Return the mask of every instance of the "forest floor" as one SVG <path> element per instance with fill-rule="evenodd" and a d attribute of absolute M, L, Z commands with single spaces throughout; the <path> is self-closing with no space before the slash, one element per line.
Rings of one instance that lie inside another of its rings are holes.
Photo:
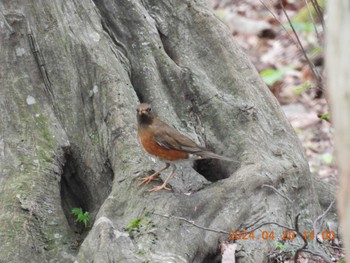
<path fill-rule="evenodd" d="M 298 46 L 296 38 L 280 5 L 280 0 L 271 1 L 267 0 L 262 1 L 252 0 L 208 0 L 217 15 L 230 29 L 235 39 L 246 53 L 259 72 L 263 79 L 280 103 L 288 119 L 295 130 L 305 150 L 312 174 L 334 184 L 337 183 L 338 174 L 334 160 L 333 128 L 328 120 L 320 119 L 320 115 L 328 114 L 329 110 L 324 91 L 325 84 L 319 86 L 305 57 Z M 292 22 L 301 43 L 311 62 L 315 65 L 314 69 L 324 80 L 323 45 L 324 34 L 322 24 L 315 18 L 315 23 L 309 22 Z M 305 1 L 282 1 L 290 19 L 296 16 L 305 5 Z"/>
<path fill-rule="evenodd" d="M 246 53 L 271 91 L 279 101 L 287 117 L 302 143 L 312 174 L 326 181 L 336 185 L 338 181 L 338 172 L 335 165 L 333 131 L 325 91 L 326 87 L 324 71 L 323 55 L 324 47 L 324 35 L 323 16 L 314 15 L 311 19 L 309 15 L 312 10 L 311 3 L 307 9 L 306 1 L 276 0 L 207 0 L 209 5 L 213 8 L 216 14 L 229 28 L 234 38 Z M 297 262 L 326 262 L 318 257 L 307 256 Z M 276 258 L 273 262 L 293 262 L 286 257 L 281 261 Z M 343 257 L 341 252 L 336 255 L 332 255 L 335 260 Z M 286 13 L 292 22 L 289 23 Z M 303 46 L 304 52 L 299 46 Z M 294 27 L 295 33 L 290 25 Z"/>

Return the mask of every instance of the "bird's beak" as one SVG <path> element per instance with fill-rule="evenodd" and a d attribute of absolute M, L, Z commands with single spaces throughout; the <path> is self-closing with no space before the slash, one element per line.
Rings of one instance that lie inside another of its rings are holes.
<path fill-rule="evenodd" d="M 147 112 L 147 110 L 140 110 L 139 114 L 142 115 L 146 114 Z"/>

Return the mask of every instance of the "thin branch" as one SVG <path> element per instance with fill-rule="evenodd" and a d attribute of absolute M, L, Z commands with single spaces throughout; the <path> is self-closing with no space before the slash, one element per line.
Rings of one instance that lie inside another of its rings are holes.
<path fill-rule="evenodd" d="M 326 215 L 329 211 L 335 202 L 334 200 L 329 206 L 324 212 L 324 213 L 317 217 L 315 221 L 313 223 L 313 230 L 314 234 L 313 245 L 313 251 L 310 250 L 310 249 L 303 248 L 302 251 L 306 252 L 311 253 L 314 255 L 321 257 L 329 263 L 332 263 L 332 261 L 326 253 L 318 248 L 317 243 L 316 245 L 317 235 L 318 231 L 317 226 L 318 221 L 322 220 Z M 315 249 L 317 252 L 314 251 Z"/>
<path fill-rule="evenodd" d="M 282 197 L 286 199 L 289 203 L 293 204 L 293 201 L 287 196 L 279 191 L 274 187 L 270 185 L 264 184 L 263 183 L 262 187 L 266 187 L 271 189 L 273 190 Z"/>
<path fill-rule="evenodd" d="M 313 244 L 316 248 L 316 244 L 318 229 L 317 225 L 319 221 L 320 221 L 324 218 L 331 208 L 335 202 L 336 201 L 332 201 L 328 208 L 324 211 L 324 213 L 317 217 L 315 221 L 314 220 L 313 225 L 314 237 Z"/>
<path fill-rule="evenodd" d="M 309 58 L 303 46 L 302 45 L 297 33 L 287 13 L 283 4 L 282 0 L 279 0 L 282 10 L 288 21 L 297 40 L 299 49 L 301 50 L 304 56 L 304 57 L 308 63 L 311 71 L 317 83 L 317 88 L 321 89 L 322 91 L 322 81 L 320 77 L 316 71 L 315 72 L 315 67 L 311 60 Z"/>
<path fill-rule="evenodd" d="M 307 248 L 308 244 L 307 238 L 300 232 L 299 227 L 299 223 L 300 211 L 295 218 L 295 224 L 294 228 L 289 227 L 278 223 L 272 222 L 267 222 L 260 224 L 252 229 L 248 230 L 250 226 L 244 229 L 250 233 L 255 231 L 263 226 L 268 225 L 275 225 L 280 227 L 291 231 L 295 231 L 302 239 L 305 243 L 301 247 L 296 250 L 294 257 L 294 262 L 297 263 L 299 253 L 303 251 L 322 258 L 330 263 L 332 262 L 330 258 L 324 252 L 317 249 L 317 252 L 314 251 Z M 153 214 L 163 217 L 171 219 L 175 219 L 183 221 L 200 229 L 207 231 L 214 232 L 220 234 L 230 235 L 230 233 L 226 231 L 218 229 L 214 229 L 198 225 L 194 221 L 181 217 L 169 215 L 164 215 L 153 212 Z M 318 221 L 325 217 L 325 216 L 333 205 L 334 200 L 329 206 L 325 212 L 318 217 L 313 224 L 314 232 Z M 268 187 L 272 189 L 277 193 L 288 200 L 291 204 L 292 202 L 288 197 L 281 193 L 275 188 L 269 185 L 263 185 L 263 187 Z M 257 222 L 261 219 L 259 218 L 256 222 Z"/>
<path fill-rule="evenodd" d="M 171 219 L 171 218 L 179 220 L 184 221 L 200 229 L 204 230 L 221 234 L 225 234 L 229 235 L 230 233 L 226 231 L 222 230 L 218 230 L 198 225 L 192 221 L 182 217 L 179 217 L 171 215 L 165 215 L 159 214 L 155 212 L 152 213 L 154 214 L 163 217 Z"/>
<path fill-rule="evenodd" d="M 303 235 L 302 234 L 299 229 L 299 225 L 297 224 L 299 224 L 298 220 L 299 220 L 300 213 L 298 213 L 295 219 L 295 230 L 298 235 L 303 239 L 304 243 L 302 247 L 297 249 L 294 256 L 294 263 L 297 263 L 298 259 L 298 254 L 308 246 L 308 242 L 305 236 Z"/>
<path fill-rule="evenodd" d="M 308 0 L 304 0 L 305 3 L 310 17 L 312 21 L 317 37 L 319 42 L 321 38 L 320 37 L 316 24 L 314 17 L 311 10 L 310 11 L 310 6 Z"/>
<path fill-rule="evenodd" d="M 318 0 L 311 0 L 311 1 L 318 16 L 320 20 L 323 30 L 324 30 L 324 21 L 322 11 L 317 1 Z"/>
<path fill-rule="evenodd" d="M 249 225 L 245 227 L 241 226 L 244 224 L 242 224 L 237 228 L 240 229 L 247 229 L 257 224 L 258 222 L 264 218 L 263 214 L 261 217 L 260 217 L 255 221 Z"/>
<path fill-rule="evenodd" d="M 287 226 L 285 226 L 281 224 L 273 222 L 265 222 L 267 223 L 263 223 L 250 230 L 246 229 L 249 233 L 252 232 L 256 231 L 258 229 L 263 226 L 268 225 L 276 225 L 282 228 L 289 229 L 287 230 L 295 231 L 295 229 Z"/>
<path fill-rule="evenodd" d="M 330 263 L 332 262 L 328 255 L 323 252 L 323 251 L 318 249 L 314 243 L 314 249 L 315 250 L 310 250 L 308 247 L 309 244 L 306 236 L 301 233 L 299 227 L 299 218 L 301 214 L 300 212 L 295 216 L 295 221 L 294 228 L 289 227 L 278 223 L 272 222 L 266 222 L 261 224 L 257 226 L 252 229 L 248 230 L 250 227 L 260 220 L 260 218 L 254 223 L 244 229 L 250 233 L 255 231 L 263 226 L 268 225 L 275 225 L 280 227 L 291 231 L 295 231 L 299 237 L 303 240 L 304 244 L 296 250 L 294 257 L 294 262 L 297 263 L 299 253 L 303 251 L 322 258 Z M 329 211 L 333 205 L 335 201 L 333 201 L 325 211 L 319 216 L 316 219 L 313 223 L 313 228 L 315 235 L 314 242 L 315 242 L 317 234 L 317 223 L 323 219 Z M 289 197 L 282 193 L 274 187 L 270 185 L 264 184 L 263 183 L 262 187 L 266 187 L 271 189 L 279 195 L 284 198 L 290 203 L 292 204 L 293 202 Z"/>
<path fill-rule="evenodd" d="M 259 0 L 260 2 L 268 11 L 274 18 L 284 30 L 287 34 L 290 39 L 294 44 L 294 45 L 298 46 L 297 42 L 295 40 L 289 32 L 276 16 L 270 8 L 261 0 Z"/>
<path fill-rule="evenodd" d="M 315 222 L 319 221 L 324 218 L 331 208 L 335 202 L 336 201 L 332 201 L 328 208 L 324 211 L 324 213 L 319 216 L 316 220 Z"/>

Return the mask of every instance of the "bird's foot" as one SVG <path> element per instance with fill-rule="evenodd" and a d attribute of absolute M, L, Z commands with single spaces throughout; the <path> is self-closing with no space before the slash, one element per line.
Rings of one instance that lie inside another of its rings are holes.
<path fill-rule="evenodd" d="M 156 186 L 152 189 L 148 191 L 151 192 L 156 192 L 163 189 L 167 190 L 172 191 L 172 189 L 166 186 L 166 183 L 163 183 L 163 184 L 159 186 Z"/>
<path fill-rule="evenodd" d="M 153 174 L 149 176 L 144 178 L 140 178 L 139 180 L 141 180 L 141 183 L 139 184 L 140 186 L 144 184 L 147 184 L 152 181 L 159 181 L 160 179 L 158 178 L 159 174 L 160 173 L 157 173 Z"/>

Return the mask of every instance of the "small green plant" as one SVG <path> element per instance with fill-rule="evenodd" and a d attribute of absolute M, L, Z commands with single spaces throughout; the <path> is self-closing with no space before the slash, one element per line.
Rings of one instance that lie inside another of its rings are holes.
<path fill-rule="evenodd" d="M 139 218 L 136 218 L 130 221 L 129 223 L 125 228 L 125 230 L 129 232 L 138 228 L 140 228 L 142 219 L 138 217 Z"/>
<path fill-rule="evenodd" d="M 321 115 L 318 117 L 321 119 L 328 119 L 330 117 L 330 113 L 326 113 Z"/>
<path fill-rule="evenodd" d="M 130 236 L 133 238 L 141 235 L 146 231 L 155 227 L 155 225 L 151 218 L 150 217 L 151 213 L 149 211 L 145 211 L 142 216 L 138 216 L 130 221 L 124 229 L 125 231 L 129 232 Z"/>
<path fill-rule="evenodd" d="M 71 210 L 71 214 L 75 215 L 75 222 L 80 222 L 84 223 L 85 228 L 86 227 L 90 219 L 90 215 L 89 212 L 85 211 L 85 213 L 82 208 L 74 208 Z"/>
<path fill-rule="evenodd" d="M 328 153 L 325 154 L 321 157 L 324 164 L 329 165 L 331 165 L 334 160 L 334 156 Z"/>
<path fill-rule="evenodd" d="M 266 84 L 270 86 L 274 85 L 276 82 L 282 80 L 283 77 L 285 73 L 286 73 L 292 69 L 291 67 L 284 67 L 286 68 L 278 69 L 270 69 L 264 70 L 260 72 L 260 75 L 265 83 Z"/>
<path fill-rule="evenodd" d="M 299 94 L 304 91 L 311 88 L 311 84 L 308 80 L 307 82 L 304 83 L 300 86 L 298 87 L 293 91 L 297 94 Z"/>
<path fill-rule="evenodd" d="M 285 248 L 285 247 L 284 243 L 277 241 L 276 244 L 276 249 L 281 250 L 283 251 Z"/>

